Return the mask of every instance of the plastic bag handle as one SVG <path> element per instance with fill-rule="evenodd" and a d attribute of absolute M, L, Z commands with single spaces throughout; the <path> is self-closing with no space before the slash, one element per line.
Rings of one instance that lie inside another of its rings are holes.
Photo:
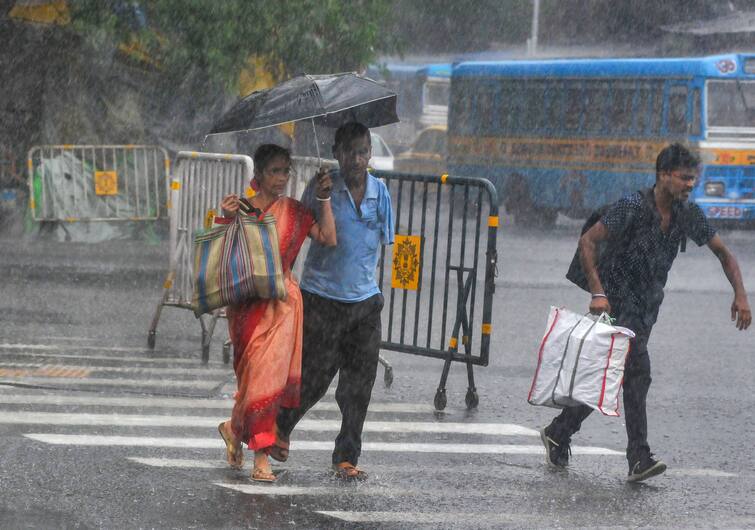
<path fill-rule="evenodd" d="M 605 324 L 612 325 L 615 323 L 616 319 L 612 317 L 605 311 L 599 315 L 595 315 L 589 312 L 584 315 L 585 316 L 597 321 Z"/>

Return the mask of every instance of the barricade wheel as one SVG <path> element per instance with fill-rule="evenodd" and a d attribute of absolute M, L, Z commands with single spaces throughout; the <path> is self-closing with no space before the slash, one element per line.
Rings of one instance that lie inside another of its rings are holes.
<path fill-rule="evenodd" d="M 434 406 L 437 411 L 441 411 L 445 409 L 447 402 L 446 394 L 444 389 L 438 389 L 435 396 L 434 401 Z"/>
<path fill-rule="evenodd" d="M 231 344 L 230 342 L 226 342 L 223 346 L 222 352 L 223 362 L 224 364 L 228 364 L 230 361 L 230 356 Z"/>
<path fill-rule="evenodd" d="M 149 350 L 150 349 L 154 349 L 156 340 L 156 335 L 155 331 L 150 331 L 148 334 L 148 338 L 147 342 Z"/>
<path fill-rule="evenodd" d="M 479 403 L 479 397 L 477 392 L 470 389 L 466 395 L 465 401 L 468 409 L 473 409 L 477 407 Z"/>
<path fill-rule="evenodd" d="M 386 388 L 390 388 L 393 382 L 393 371 L 391 366 L 386 366 L 384 369 L 384 384 Z"/>

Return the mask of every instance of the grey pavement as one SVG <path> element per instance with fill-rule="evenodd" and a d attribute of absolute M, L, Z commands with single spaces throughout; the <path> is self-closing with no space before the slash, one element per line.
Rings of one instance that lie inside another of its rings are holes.
<path fill-rule="evenodd" d="M 372 474 L 365 484 L 341 484 L 327 470 L 339 416 L 331 390 L 295 433 L 290 461 L 275 466 L 282 476 L 275 485 L 253 483 L 248 477 L 249 465 L 239 472 L 225 468 L 222 444 L 213 426 L 229 414 L 234 383 L 233 370 L 221 362 L 220 349 L 227 332 L 220 322 L 208 365 L 200 364 L 199 326 L 190 311 L 166 307 L 159 326 L 155 351 L 146 348 L 146 335 L 167 269 L 167 247 L 136 241 L 113 241 L 90 245 L 4 238 L 0 258 L 2 327 L 0 331 L 0 527 L 5 528 L 611 528 L 755 528 L 755 475 L 752 420 L 755 330 L 737 332 L 729 320 L 730 290 L 713 255 L 692 245 L 675 263 L 661 315 L 650 342 L 654 379 L 649 398 L 650 446 L 670 466 L 667 473 L 640 485 L 627 485 L 622 418 L 591 416 L 574 439 L 570 470 L 556 473 L 546 467 L 536 431 L 558 411 L 525 403 L 550 304 L 586 310 L 587 296 L 562 278 L 574 249 L 579 223 L 561 219 L 557 228 L 547 232 L 502 225 L 498 247 L 500 273 L 496 283 L 493 341 L 490 366 L 474 368 L 480 403 L 476 410 L 465 410 L 466 370 L 455 362 L 448 383 L 448 408 L 440 414 L 431 407 L 443 364 L 438 360 L 383 351 L 394 368 L 394 383 L 389 389 L 378 375 L 364 437 L 365 447 L 360 464 Z M 739 257 L 752 302 L 755 295 L 755 231 L 734 231 L 723 235 Z"/>

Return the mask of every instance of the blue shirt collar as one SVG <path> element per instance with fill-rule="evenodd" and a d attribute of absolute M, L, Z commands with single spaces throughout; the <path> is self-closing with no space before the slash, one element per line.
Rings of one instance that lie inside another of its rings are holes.
<path fill-rule="evenodd" d="M 368 172 L 367 173 L 367 181 L 364 199 L 377 199 L 379 194 L 379 188 L 377 179 Z M 338 169 L 333 175 L 333 191 L 348 191 L 345 181 L 342 177 Z"/>

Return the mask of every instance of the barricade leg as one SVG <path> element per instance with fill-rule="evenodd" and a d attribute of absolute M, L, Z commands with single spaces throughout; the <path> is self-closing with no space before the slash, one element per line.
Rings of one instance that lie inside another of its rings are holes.
<path fill-rule="evenodd" d="M 201 344 L 202 350 L 202 362 L 206 364 L 209 362 L 209 353 L 210 345 L 214 331 L 215 326 L 217 322 L 220 310 L 216 310 L 211 315 L 203 315 L 199 318 L 202 331 L 202 340 Z"/>
<path fill-rule="evenodd" d="M 446 384 L 454 354 L 458 351 L 458 336 L 461 328 L 462 334 L 462 342 L 465 347 L 465 353 L 470 356 L 471 337 L 466 308 L 466 304 L 475 278 L 473 269 L 455 268 L 457 272 L 458 283 L 457 312 L 451 337 L 451 342 L 448 352 L 448 356 L 445 360 L 438 388 L 434 400 L 435 409 L 439 411 L 445 409 L 447 403 L 446 390 Z M 479 402 L 479 398 L 474 383 L 473 366 L 470 359 L 466 362 L 467 368 L 469 385 L 465 400 L 468 409 L 476 408 Z M 469 272 L 466 282 L 462 279 L 464 271 Z"/>
<path fill-rule="evenodd" d="M 222 353 L 223 359 L 223 363 L 225 364 L 229 364 L 231 355 L 230 354 L 232 346 L 232 343 L 230 339 L 228 339 L 224 342 L 223 347 Z"/>
<path fill-rule="evenodd" d="M 379 357 L 379 363 L 383 365 L 384 369 L 384 383 L 385 387 L 390 388 L 392 384 L 393 380 L 393 371 L 392 367 L 388 361 L 381 355 Z"/>
<path fill-rule="evenodd" d="M 164 290 L 162 298 L 158 304 L 148 332 L 148 339 L 147 341 L 149 349 L 154 349 L 156 340 L 156 330 L 161 314 L 162 309 L 167 303 L 169 295 L 169 290 L 174 277 L 174 272 L 170 271 L 164 283 Z"/>

